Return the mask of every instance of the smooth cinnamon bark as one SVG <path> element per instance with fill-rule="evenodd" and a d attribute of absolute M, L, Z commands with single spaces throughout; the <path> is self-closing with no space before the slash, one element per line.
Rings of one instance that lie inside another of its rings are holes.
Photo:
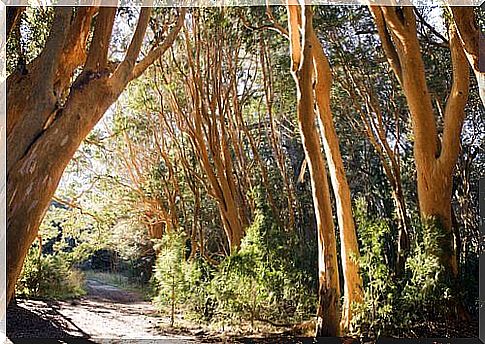
<path fill-rule="evenodd" d="M 319 282 L 317 320 L 316 337 L 337 336 L 340 332 L 340 291 L 336 244 L 329 189 L 326 172 L 325 162 L 321 150 L 320 138 L 317 131 L 312 82 L 314 45 L 311 40 L 312 28 L 312 14 L 311 9 L 303 4 L 301 8 L 295 5 L 287 5 L 290 39 L 290 48 L 292 59 L 292 68 L 291 72 L 297 85 L 297 105 L 298 119 L 302 141 L 310 174 L 318 235 Z"/>
<path fill-rule="evenodd" d="M 362 303 L 362 281 L 359 273 L 358 260 L 360 256 L 352 209 L 351 195 L 339 146 L 339 141 L 333 120 L 330 104 L 330 94 L 332 82 L 332 77 L 329 62 L 313 29 L 311 27 L 309 40 L 312 46 L 315 77 L 315 99 L 318 111 L 320 127 L 329 171 L 336 203 L 337 219 L 339 224 L 342 262 L 342 268 L 344 276 L 344 300 L 342 314 L 341 329 L 343 333 L 349 329 L 352 318 L 352 303 Z"/>

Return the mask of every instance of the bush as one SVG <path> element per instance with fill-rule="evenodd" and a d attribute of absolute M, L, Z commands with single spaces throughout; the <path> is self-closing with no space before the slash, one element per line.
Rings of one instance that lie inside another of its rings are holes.
<path fill-rule="evenodd" d="M 315 276 L 314 271 L 307 271 L 308 265 L 300 266 L 298 262 L 316 261 L 316 257 L 302 257 L 314 253 L 305 249 L 294 233 L 285 232 L 275 224 L 263 202 L 260 202 L 252 225 L 247 229 L 239 250 L 223 259 L 217 267 L 209 266 L 205 261 L 198 257 L 190 261 L 186 261 L 186 237 L 182 234 L 173 234 L 165 236 L 158 247 L 159 251 L 154 276 L 157 292 L 156 302 L 165 310 L 170 306 L 178 309 L 183 306 L 184 313 L 189 314 L 193 319 L 218 324 L 240 324 L 241 320 L 250 321 L 253 325 L 256 320 L 275 322 L 301 321 L 305 315 L 314 313 L 316 298 L 315 280 L 309 276 Z"/>
<path fill-rule="evenodd" d="M 448 302 L 452 299 L 451 285 L 448 274 L 446 274 L 442 265 L 440 264 L 438 256 L 442 248 L 441 243 L 445 236 L 444 231 L 437 221 L 429 220 L 419 223 L 415 226 L 416 237 L 411 254 L 406 262 L 406 272 L 407 274 L 404 287 L 401 296 L 401 307 L 402 309 L 400 322 L 404 324 L 412 322 L 417 322 L 440 318 L 446 314 Z"/>
<path fill-rule="evenodd" d="M 56 255 L 38 255 L 38 249 L 35 245 L 30 248 L 24 264 L 22 272 L 16 287 L 16 294 L 19 296 L 52 299 L 61 299 L 78 297 L 85 294 L 84 285 L 84 274 L 80 271 L 69 266 L 63 259 Z"/>
<path fill-rule="evenodd" d="M 385 240 L 391 233 L 389 226 L 385 221 L 372 219 L 368 217 L 365 209 L 363 200 L 359 200 L 355 214 L 356 221 L 358 224 L 358 231 L 361 255 L 359 260 L 359 264 L 364 286 L 364 300 L 362 304 L 354 305 L 354 315 L 351 328 L 356 333 L 360 335 L 366 334 L 374 338 L 380 335 L 392 333 L 396 326 L 394 318 L 397 306 L 397 286 L 392 275 L 385 253 Z"/>
<path fill-rule="evenodd" d="M 185 261 L 185 238 L 183 234 L 175 233 L 169 233 L 162 238 L 155 248 L 158 253 L 155 269 L 154 276 L 156 286 L 157 294 L 154 300 L 157 305 L 162 309 L 170 307 L 171 323 L 172 327 L 174 323 L 174 314 L 175 310 L 183 301 L 187 288 L 186 277 L 184 273 L 184 267 L 187 265 Z"/>
<path fill-rule="evenodd" d="M 410 325 L 438 319 L 444 315 L 451 295 L 450 283 L 438 258 L 444 236 L 443 231 L 436 221 L 415 221 L 413 228 L 414 238 L 409 256 L 406 261 L 405 272 L 398 280 L 389 267 L 390 259 L 386 259 L 384 246 L 391 232 L 387 221 L 368 218 L 363 201 L 358 201 L 355 214 L 358 225 L 358 233 L 361 251 L 359 263 L 363 279 L 364 293 L 364 302 L 359 305 L 353 305 L 355 312 L 352 321 L 352 330 L 355 335 L 365 335 L 375 338 L 382 335 L 398 335 L 404 331 L 408 332 Z"/>
<path fill-rule="evenodd" d="M 252 321 L 259 320 L 277 322 L 301 321 L 305 314 L 310 314 L 314 313 L 315 299 L 314 292 L 311 287 L 311 282 L 301 270 L 293 264 L 291 257 L 291 236 L 284 232 L 275 225 L 269 215 L 263 211 L 257 211 L 254 222 L 247 230 L 239 251 L 226 258 L 219 267 L 210 285 L 212 295 L 214 299 L 215 309 L 213 321 L 229 321 L 235 323 L 242 319 Z"/>

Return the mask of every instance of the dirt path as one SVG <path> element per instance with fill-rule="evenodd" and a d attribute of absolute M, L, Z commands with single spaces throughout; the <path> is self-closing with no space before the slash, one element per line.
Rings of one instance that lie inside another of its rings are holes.
<path fill-rule="evenodd" d="M 9 313 L 7 319 L 7 335 L 13 343 L 19 342 L 18 338 L 45 338 L 82 337 L 93 343 L 106 343 L 108 338 L 112 344 L 123 338 L 123 343 L 138 342 L 141 338 L 145 342 L 182 344 L 183 343 L 197 343 L 195 336 L 162 334 L 157 325 L 168 320 L 158 316 L 156 309 L 150 302 L 144 301 L 141 295 L 93 280 L 87 280 L 88 295 L 78 300 L 53 302 L 49 301 L 18 300 L 17 305 L 9 308 Z"/>

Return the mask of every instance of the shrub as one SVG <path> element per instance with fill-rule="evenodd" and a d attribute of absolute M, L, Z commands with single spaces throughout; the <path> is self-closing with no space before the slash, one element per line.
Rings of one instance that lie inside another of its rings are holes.
<path fill-rule="evenodd" d="M 445 236 L 444 231 L 438 222 L 429 219 L 415 225 L 416 238 L 413 242 L 412 251 L 406 262 L 406 271 L 407 275 L 401 295 L 401 307 L 402 309 L 400 322 L 404 324 L 442 317 L 446 312 L 448 302 L 452 299 L 451 282 L 450 284 L 449 275 L 445 273 L 443 266 L 440 264 L 438 256 L 442 248 L 442 243 Z"/>
<path fill-rule="evenodd" d="M 352 321 L 352 330 L 354 334 L 367 336 L 375 338 L 381 335 L 397 335 L 408 330 L 410 325 L 437 319 L 444 315 L 452 294 L 449 281 L 438 258 L 441 249 L 444 236 L 444 232 L 437 222 L 432 220 L 420 221 L 414 221 L 413 232 L 415 237 L 409 256 L 406 261 L 405 272 L 398 280 L 389 267 L 390 259 L 386 258 L 384 246 L 391 232 L 389 226 L 386 221 L 369 218 L 365 210 L 364 202 L 359 199 L 355 213 L 357 222 L 361 253 L 359 264 L 363 278 L 364 300 L 362 304 L 353 305 L 355 312 Z"/>
<path fill-rule="evenodd" d="M 181 233 L 169 233 L 162 238 L 155 246 L 155 251 L 158 251 L 154 274 L 155 286 L 157 293 L 154 302 L 163 310 L 170 307 L 171 323 L 173 327 L 175 311 L 186 299 L 185 295 L 189 289 L 184 271 L 187 264 L 185 260 L 185 236 Z"/>
<path fill-rule="evenodd" d="M 63 259 L 56 255 L 39 255 L 37 246 L 32 246 L 29 251 L 24 264 L 22 272 L 16 287 L 16 292 L 18 296 L 52 299 L 61 299 L 77 297 L 85 294 L 84 285 L 84 276 L 82 272 L 69 266 Z"/>
<path fill-rule="evenodd" d="M 237 323 L 242 319 L 253 322 L 257 320 L 279 322 L 301 321 L 305 315 L 314 313 L 316 301 L 313 280 L 306 276 L 314 276 L 313 271 L 309 272 L 296 263 L 306 260 L 296 256 L 302 252 L 301 242 L 296 238 L 296 233 L 284 231 L 275 224 L 265 203 L 259 197 L 253 224 L 247 229 L 239 250 L 228 257 L 220 264 L 210 284 L 211 294 L 214 299 L 215 309 L 213 321 L 227 321 Z M 317 257 L 307 257 L 307 259 L 315 259 Z"/>
<path fill-rule="evenodd" d="M 239 251 L 226 258 L 219 267 L 210 285 L 216 307 L 214 321 L 228 320 L 234 322 L 244 319 L 252 322 L 259 320 L 276 322 L 281 321 L 300 321 L 305 314 L 314 312 L 315 299 L 308 281 L 297 267 L 293 267 L 289 254 L 291 247 L 285 247 L 284 242 L 288 242 L 288 236 L 272 222 L 272 218 L 263 211 L 258 211 L 252 225 L 247 230 Z"/>
<path fill-rule="evenodd" d="M 252 225 L 247 228 L 239 250 L 224 259 L 215 267 L 210 266 L 199 257 L 186 262 L 185 242 L 187 238 L 181 234 L 174 234 L 165 236 L 158 247 L 159 251 L 154 276 L 154 280 L 158 291 L 155 300 L 162 308 L 173 305 L 174 308 L 184 307 L 184 314 L 190 314 L 193 319 L 219 324 L 239 325 L 242 320 L 250 321 L 253 325 L 256 320 L 275 322 L 301 321 L 305 315 L 313 313 L 316 305 L 313 271 L 307 271 L 309 265 L 300 266 L 298 262 L 316 261 L 316 257 L 302 257 L 314 253 L 305 249 L 294 232 L 286 232 L 277 226 L 272 219 L 266 206 L 260 201 Z"/>
<path fill-rule="evenodd" d="M 385 238 L 390 235 L 390 229 L 388 225 L 385 221 L 372 219 L 368 217 L 365 209 L 363 200 L 358 200 L 355 215 L 358 228 L 361 255 L 358 261 L 363 281 L 364 291 L 364 300 L 362 304 L 354 305 L 354 315 L 351 328 L 356 333 L 361 335 L 366 334 L 374 338 L 383 334 L 389 334 L 396 326 L 394 319 L 397 305 L 397 286 L 393 278 L 385 252 Z"/>

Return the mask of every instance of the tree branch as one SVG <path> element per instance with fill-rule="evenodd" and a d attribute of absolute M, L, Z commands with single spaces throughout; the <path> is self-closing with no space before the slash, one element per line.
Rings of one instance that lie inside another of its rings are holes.
<path fill-rule="evenodd" d="M 85 71 L 98 71 L 103 69 L 107 64 L 107 57 L 112 30 L 117 9 L 116 7 L 102 7 L 99 11 L 96 21 L 96 27 L 95 27 L 93 39 L 90 46 L 89 53 L 85 66 Z"/>
<path fill-rule="evenodd" d="M 292 72 L 296 72 L 300 70 L 300 66 L 302 62 L 302 50 L 301 35 L 299 31 L 300 24 L 301 18 L 300 20 L 299 7 L 296 5 L 287 5 L 288 13 L 288 20 L 290 44 L 290 50 L 292 58 Z"/>
<path fill-rule="evenodd" d="M 62 92 L 67 88 L 74 71 L 77 67 L 84 63 L 86 58 L 86 50 L 87 40 L 89 36 L 93 15 L 98 11 L 98 7 L 83 7 L 78 9 L 77 9 L 75 17 L 69 28 L 69 33 L 63 48 L 63 51 L 57 72 L 56 87 L 60 92 Z"/>
<path fill-rule="evenodd" d="M 186 8 L 181 8 L 176 24 L 172 31 L 166 37 L 162 44 L 150 51 L 146 57 L 135 66 L 131 76 L 131 80 L 138 78 L 152 63 L 163 55 L 166 50 L 172 46 L 174 41 L 181 29 L 184 23 L 186 11 Z"/>
<path fill-rule="evenodd" d="M 148 24 L 150 17 L 151 11 L 151 7 L 143 7 L 140 12 L 137 26 L 134 34 L 131 41 L 124 59 L 119 65 L 113 74 L 112 79 L 114 83 L 119 83 L 125 85 L 130 79 L 138 56 L 141 48 Z"/>
<path fill-rule="evenodd" d="M 93 218 L 96 222 L 101 223 L 103 222 L 98 216 L 90 212 L 85 210 L 79 205 L 69 201 L 60 198 L 56 196 L 53 196 L 52 199 L 54 201 L 60 203 L 69 207 L 70 208 L 78 209 L 82 215 L 87 215 Z"/>
<path fill-rule="evenodd" d="M 45 85 L 44 90 L 47 92 L 51 91 L 54 84 L 58 68 L 60 64 L 61 57 L 68 32 L 66 29 L 69 25 L 72 15 L 72 9 L 68 7 L 58 7 L 56 10 L 54 20 L 50 34 L 44 49 L 39 57 L 39 64 L 46 66 L 46 72 L 43 79 Z"/>
<path fill-rule="evenodd" d="M 453 73 L 453 79 L 452 86 L 446 106 L 445 112 L 442 151 L 440 158 L 445 166 L 449 169 L 454 167 L 454 163 L 459 152 L 460 136 L 465 115 L 464 109 L 467 103 L 469 88 L 469 66 L 455 26 L 451 24 L 450 31 L 450 45 Z"/>
<path fill-rule="evenodd" d="M 6 38 L 8 39 L 10 36 L 21 17 L 21 15 L 25 9 L 27 7 L 23 6 L 22 7 L 14 6 L 8 6 L 7 9 Z"/>
<path fill-rule="evenodd" d="M 248 20 L 244 16 L 241 12 L 238 15 L 244 27 L 251 31 L 270 30 L 276 31 L 288 39 L 289 38 L 288 31 L 282 27 L 279 23 L 273 21 L 273 25 L 267 24 L 266 24 L 259 26 L 254 26 L 250 24 Z"/>
<path fill-rule="evenodd" d="M 391 67 L 399 82 L 402 87 L 402 69 L 398 54 L 392 40 L 387 28 L 381 8 L 377 6 L 370 6 L 370 10 L 374 18 L 381 41 L 384 52 Z"/>
<path fill-rule="evenodd" d="M 428 28 L 434 35 L 443 41 L 443 43 L 446 43 L 446 45 L 449 45 L 449 41 L 435 29 L 434 28 L 434 27 L 427 22 L 422 15 L 418 10 L 419 9 L 412 7 L 414 8 L 414 12 L 422 24 Z"/>

